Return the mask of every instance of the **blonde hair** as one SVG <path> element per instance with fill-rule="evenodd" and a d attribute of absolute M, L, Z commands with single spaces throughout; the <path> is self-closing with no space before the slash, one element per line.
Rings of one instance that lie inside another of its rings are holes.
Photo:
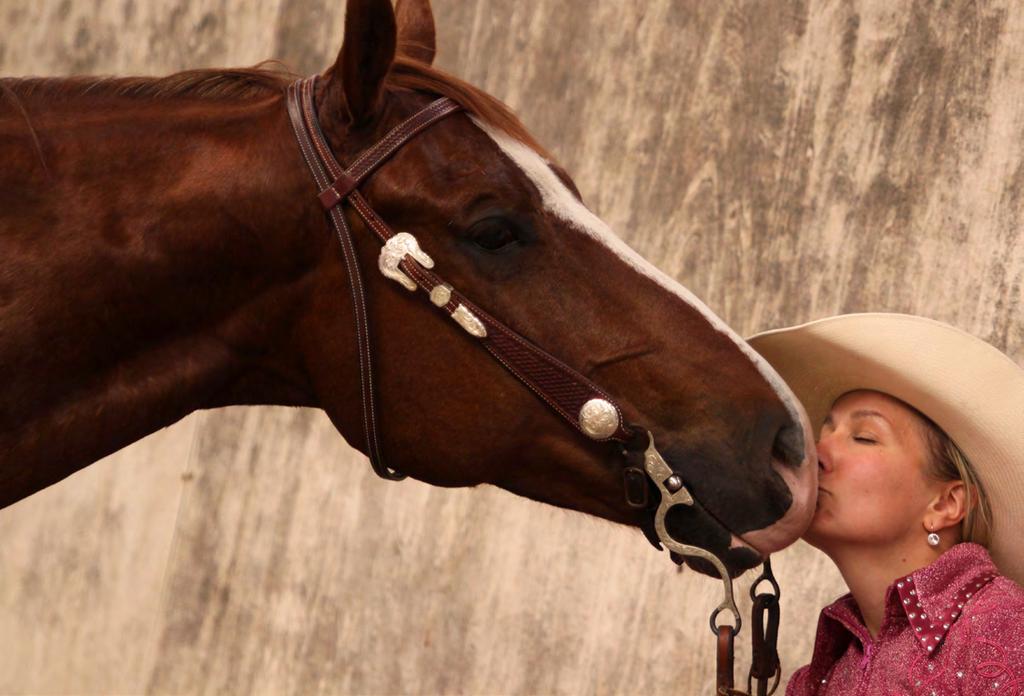
<path fill-rule="evenodd" d="M 926 470 L 927 475 L 938 481 L 962 481 L 965 489 L 966 513 L 960 524 L 961 541 L 972 542 L 988 548 L 991 542 L 993 531 L 993 521 L 990 503 L 982 484 L 969 460 L 952 438 L 930 419 L 921 414 L 926 426 L 926 439 L 930 455 Z"/>

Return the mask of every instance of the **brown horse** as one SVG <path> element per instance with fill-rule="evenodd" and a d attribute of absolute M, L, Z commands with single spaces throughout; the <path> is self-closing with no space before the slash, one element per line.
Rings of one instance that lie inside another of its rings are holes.
<path fill-rule="evenodd" d="M 274 404 L 323 408 L 349 444 L 365 450 L 352 300 L 344 263 L 289 125 L 284 92 L 294 77 L 277 70 L 197 70 L 160 78 L 4 79 L 0 132 L 0 507 L 9 505 L 196 410 L 239 404 Z M 672 535 L 715 552 L 737 571 L 797 539 L 814 508 L 817 464 L 804 412 L 770 367 L 689 292 L 634 253 L 585 207 L 571 181 L 500 101 L 433 67 L 434 27 L 428 0 L 349 0 L 342 51 L 319 81 L 314 101 L 327 139 L 340 162 L 349 162 L 395 125 L 438 96 L 448 96 L 464 108 L 412 140 L 361 187 L 363 195 L 394 229 L 412 231 L 452 283 L 493 315 L 610 392 L 628 420 L 646 427 L 700 505 L 671 515 Z M 497 485 L 521 495 L 632 525 L 649 526 L 651 513 L 630 508 L 623 499 L 621 449 L 580 437 L 452 322 L 440 320 L 429 304 L 375 272 L 380 246 L 350 208 L 346 210 L 365 278 L 383 448 L 389 464 L 418 479 L 442 486 Z"/>

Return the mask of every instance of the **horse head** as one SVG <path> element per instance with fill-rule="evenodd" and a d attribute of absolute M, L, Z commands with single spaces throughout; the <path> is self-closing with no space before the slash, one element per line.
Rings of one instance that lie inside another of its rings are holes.
<path fill-rule="evenodd" d="M 489 313 L 614 395 L 626 420 L 651 432 L 667 464 L 681 477 L 697 504 L 672 508 L 666 526 L 675 539 L 713 551 L 734 571 L 750 567 L 797 538 L 813 514 L 817 467 L 812 435 L 801 406 L 772 369 L 690 292 L 634 252 L 586 207 L 570 177 L 497 99 L 431 66 L 435 52 L 433 18 L 426 0 L 348 0 L 343 46 L 334 64 L 320 78 L 313 100 L 326 138 L 339 161 L 348 164 L 398 124 L 441 95 L 464 107 L 407 144 L 360 188 L 367 201 L 392 228 L 411 234 L 452 285 Z M 441 319 L 428 302 L 375 271 L 380 245 L 351 208 L 345 212 L 365 276 L 383 454 L 389 465 L 419 480 L 446 487 L 492 484 L 533 499 L 649 529 L 651 513 L 628 506 L 623 495 L 623 449 L 581 436 L 511 375 L 455 323 Z M 351 445 L 366 450 L 348 279 L 336 245 L 322 255 L 314 288 L 299 324 L 303 361 L 316 399 Z M 304 220 L 324 220 L 313 198 Z"/>
<path fill-rule="evenodd" d="M 352 446 L 368 450 L 361 395 L 363 354 L 357 347 L 351 278 L 296 141 L 284 96 L 295 77 L 256 69 L 191 71 L 163 78 L 1 80 L 6 110 L 0 116 L 0 258 L 0 382 L 0 508 L 24 497 L 197 409 L 237 404 L 276 404 L 321 407 Z M 395 230 L 408 234 L 456 291 L 617 401 L 623 421 L 651 433 L 660 452 L 695 500 L 670 510 L 665 525 L 675 539 L 711 550 L 737 571 L 797 539 L 813 514 L 817 469 L 812 435 L 800 406 L 773 370 L 687 290 L 632 251 L 587 209 L 570 178 L 497 99 L 433 67 L 435 28 L 427 0 L 349 0 L 342 51 L 317 82 L 311 101 L 330 147 L 346 165 L 440 95 L 462 107 L 403 146 L 359 187 L 361 197 Z M 365 308 L 383 457 L 388 466 L 442 487 L 492 484 L 533 499 L 651 530 L 652 512 L 628 506 L 623 491 L 623 447 L 586 437 L 495 361 L 479 341 L 424 299 L 377 271 L 380 243 L 349 205 L 343 207 L 365 284 Z"/>

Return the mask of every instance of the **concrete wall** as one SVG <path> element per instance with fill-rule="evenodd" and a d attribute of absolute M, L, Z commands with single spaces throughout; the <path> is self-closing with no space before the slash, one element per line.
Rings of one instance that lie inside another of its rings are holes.
<path fill-rule="evenodd" d="M 198 414 L 0 513 L 0 693 L 468 693 L 712 693 L 713 653 L 706 613 L 718 602 L 716 583 L 676 570 L 635 532 L 488 489 L 454 491 L 378 481 L 317 412 L 280 409 L 233 409 Z M 1024 361 L 1022 200 L 1024 161 L 1024 6 L 1011 0 L 821 0 L 687 0 L 435 0 L 442 65 L 504 98 L 574 174 L 587 202 L 632 245 L 698 294 L 742 333 L 847 311 L 888 310 L 920 313 L 961 326 Z M 343 0 L 0 0 L 0 74 L 164 73 L 188 67 L 249 64 L 274 56 L 310 73 L 329 64 L 340 44 Z M 844 589 L 826 558 L 800 543 L 774 560 L 783 588 L 782 650 L 786 673 L 808 660 L 817 610 Z M 744 631 L 738 660 L 745 672 L 748 632 Z"/>

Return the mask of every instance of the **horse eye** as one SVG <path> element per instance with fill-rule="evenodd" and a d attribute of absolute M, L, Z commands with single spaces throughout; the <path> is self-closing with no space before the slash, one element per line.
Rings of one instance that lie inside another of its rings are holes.
<path fill-rule="evenodd" d="M 512 221 L 500 218 L 490 218 L 477 223 L 470 229 L 469 236 L 473 243 L 485 250 L 492 252 L 502 251 L 520 242 L 519 230 Z"/>

